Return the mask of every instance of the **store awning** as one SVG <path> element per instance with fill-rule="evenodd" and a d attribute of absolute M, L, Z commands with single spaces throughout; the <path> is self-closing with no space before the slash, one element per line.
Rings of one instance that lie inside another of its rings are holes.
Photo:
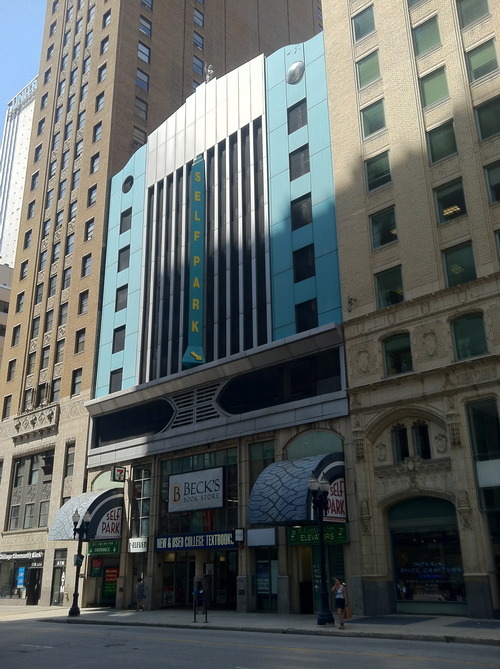
<path fill-rule="evenodd" d="M 117 538 L 121 533 L 121 520 L 123 505 L 123 488 L 116 488 L 103 491 L 83 493 L 72 498 L 61 507 L 53 520 L 49 530 L 48 539 L 56 541 L 74 539 L 73 515 L 77 510 L 82 520 L 87 511 L 91 514 L 91 519 L 87 535 L 87 539 L 105 539 Z"/>
<path fill-rule="evenodd" d="M 252 525 L 292 525 L 310 522 L 313 518 L 312 513 L 311 494 L 308 488 L 308 482 L 312 475 L 319 479 L 324 475 L 332 484 L 335 480 L 344 478 L 344 453 L 333 453 L 332 454 L 312 456 L 290 461 L 282 461 L 271 464 L 259 475 L 252 489 L 249 501 L 248 516 L 248 523 Z"/>

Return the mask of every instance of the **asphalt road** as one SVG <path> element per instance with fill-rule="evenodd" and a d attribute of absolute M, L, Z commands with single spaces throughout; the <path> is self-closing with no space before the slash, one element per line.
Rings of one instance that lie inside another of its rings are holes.
<path fill-rule="evenodd" d="M 271 669 L 318 668 L 409 669 L 500 668 L 500 655 L 498 647 L 475 645 L 346 638 L 326 638 L 315 636 L 226 631 L 128 627 L 26 621 L 0 622 L 0 668 L 5 669 L 77 669 L 95 667 L 102 669 L 145 669 L 149 667 L 184 669 Z"/>

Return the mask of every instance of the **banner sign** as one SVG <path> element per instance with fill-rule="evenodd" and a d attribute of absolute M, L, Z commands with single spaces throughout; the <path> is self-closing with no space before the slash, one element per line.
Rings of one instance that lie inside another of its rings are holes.
<path fill-rule="evenodd" d="M 112 555 L 119 554 L 120 550 L 120 541 L 88 541 L 88 554 L 93 555 Z"/>
<path fill-rule="evenodd" d="M 97 523 L 95 535 L 95 539 L 113 539 L 121 537 L 122 511 L 122 506 L 117 506 L 105 512 L 102 517 L 97 519 Z"/>
<path fill-rule="evenodd" d="M 304 527 L 294 527 L 288 528 L 288 535 L 287 537 L 289 545 L 315 545 L 319 544 L 318 528 L 314 526 L 308 526 Z M 324 525 L 324 535 L 325 543 L 331 544 L 336 543 L 349 543 L 348 525 L 343 523 L 337 524 L 332 524 Z"/>
<path fill-rule="evenodd" d="M 44 555 L 43 549 L 38 551 L 14 552 L 10 552 L 0 553 L 0 561 L 23 560 L 43 559 Z"/>
<path fill-rule="evenodd" d="M 147 552 L 148 542 L 148 537 L 140 537 L 138 538 L 129 538 L 129 553 L 143 553 Z"/>
<path fill-rule="evenodd" d="M 224 532 L 212 532 L 191 534 L 158 536 L 155 541 L 155 551 L 161 551 L 189 550 L 223 548 L 236 548 L 237 544 L 234 539 L 234 532 L 231 530 Z"/>
<path fill-rule="evenodd" d="M 347 517 L 346 509 L 345 486 L 345 482 L 343 478 L 338 478 L 331 483 L 328 495 L 328 505 L 325 517 L 324 518 L 325 522 L 332 521 L 345 521 Z"/>
<path fill-rule="evenodd" d="M 169 486 L 168 509 L 169 513 L 191 510 L 195 510 L 222 507 L 224 502 L 223 493 L 223 467 L 169 476 Z"/>
<path fill-rule="evenodd" d="M 183 364 L 185 368 L 190 368 L 205 362 L 203 347 L 204 282 L 205 230 L 205 164 L 202 156 L 198 156 L 193 163 L 191 178 L 191 193 L 190 208 L 191 212 L 189 234 L 189 260 L 190 264 L 189 281 L 189 291 L 188 344 L 182 359 Z"/>

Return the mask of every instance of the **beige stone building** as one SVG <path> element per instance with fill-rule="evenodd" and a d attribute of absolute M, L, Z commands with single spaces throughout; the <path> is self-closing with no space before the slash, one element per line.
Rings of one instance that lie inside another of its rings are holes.
<path fill-rule="evenodd" d="M 0 462 L 4 468 L 0 488 L 1 529 L 0 542 L 0 601 L 67 605 L 72 590 L 74 541 L 47 542 L 47 529 L 60 506 L 76 494 L 95 489 L 93 480 L 87 480 L 86 461 L 88 415 L 83 403 L 92 396 L 96 332 L 98 323 L 102 243 L 107 210 L 109 177 L 121 169 L 154 128 L 177 109 L 200 83 L 213 76 L 221 75 L 261 53 L 269 53 L 286 44 L 309 38 L 321 29 L 321 14 L 318 0 L 275 0 L 271 5 L 255 0 L 243 3 L 191 0 L 48 0 L 25 189 L 12 290 L 13 308 L 9 315 L 3 365 L 0 374 Z"/>
<path fill-rule="evenodd" d="M 473 616 L 487 616 L 500 607 L 500 470 L 499 393 L 500 313 L 499 294 L 500 188 L 500 78 L 498 46 L 500 6 L 492 0 L 409 0 L 404 2 L 356 0 L 323 4 L 329 96 L 348 379 L 352 423 L 356 496 L 350 508 L 352 542 L 348 558 L 353 601 L 368 614 L 384 612 L 460 612 Z"/>

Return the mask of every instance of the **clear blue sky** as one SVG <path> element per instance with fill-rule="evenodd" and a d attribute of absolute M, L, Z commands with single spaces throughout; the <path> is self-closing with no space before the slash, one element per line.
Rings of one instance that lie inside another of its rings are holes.
<path fill-rule="evenodd" d="M 0 42 L 1 46 L 0 61 L 0 134 L 7 107 L 7 103 L 38 73 L 46 5 L 46 0 L 0 0 Z"/>

